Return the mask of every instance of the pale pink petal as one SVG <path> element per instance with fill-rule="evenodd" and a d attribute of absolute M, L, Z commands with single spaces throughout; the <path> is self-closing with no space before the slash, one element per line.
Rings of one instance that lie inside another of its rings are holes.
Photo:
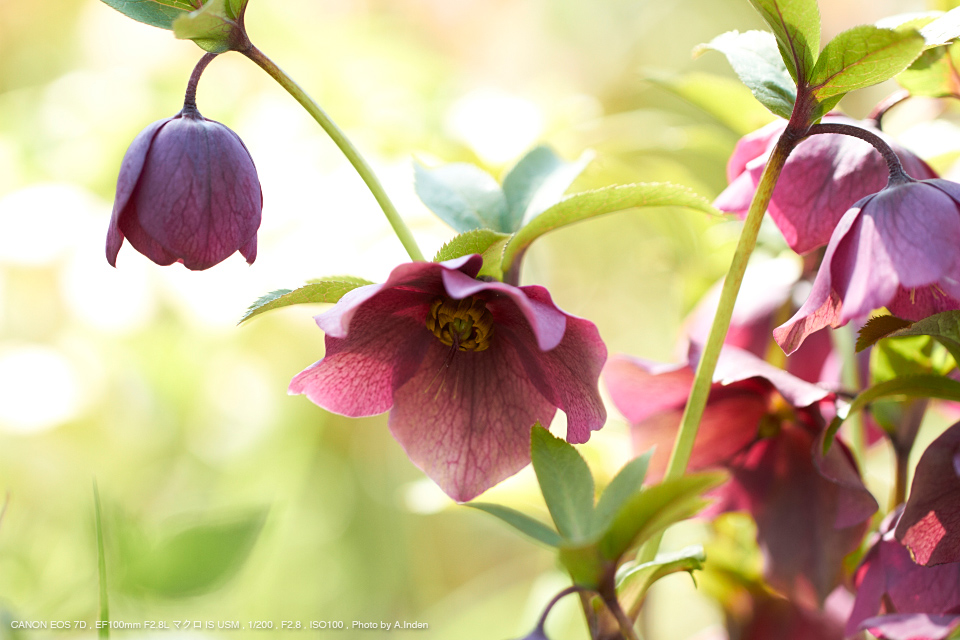
<path fill-rule="evenodd" d="M 880 640 L 945 640 L 960 623 L 960 616 L 956 615 L 898 614 L 873 617 L 862 622 L 859 628 L 867 630 Z"/>
<path fill-rule="evenodd" d="M 793 407 L 807 407 L 831 395 L 827 389 L 805 381 L 778 367 L 772 365 L 747 351 L 731 347 L 725 347 L 722 351 L 715 369 L 713 381 L 725 385 L 753 378 L 761 378 L 769 382 Z"/>

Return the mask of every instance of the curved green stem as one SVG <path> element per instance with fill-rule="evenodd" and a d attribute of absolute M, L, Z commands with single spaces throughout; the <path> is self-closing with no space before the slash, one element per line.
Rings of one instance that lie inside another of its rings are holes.
<path fill-rule="evenodd" d="M 712 383 L 713 376 L 732 317 L 734 307 L 749 259 L 755 247 L 762 220 L 773 193 L 774 188 L 789 154 L 802 137 L 789 125 L 778 141 L 763 171 L 753 198 L 729 269 L 723 283 L 716 314 L 698 363 L 694 380 L 664 477 L 665 481 L 682 477 L 686 470 L 702 416 L 704 412 Z M 641 550 L 639 562 L 649 562 L 655 558 L 662 538 L 662 534 L 651 539 Z"/>
<path fill-rule="evenodd" d="M 411 259 L 415 261 L 426 261 L 409 228 L 405 224 L 371 168 L 343 132 L 308 94 L 281 69 L 253 45 L 241 52 L 263 69 L 294 97 L 320 125 L 349 160 L 374 196 Z"/>

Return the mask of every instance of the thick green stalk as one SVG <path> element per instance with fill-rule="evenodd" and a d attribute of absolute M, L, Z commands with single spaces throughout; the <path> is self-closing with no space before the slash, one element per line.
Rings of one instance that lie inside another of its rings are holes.
<path fill-rule="evenodd" d="M 251 46 L 240 51 L 263 69 L 294 97 L 319 124 L 349 160 L 374 196 L 411 259 L 415 261 L 424 261 L 425 259 L 410 230 L 405 224 L 371 168 L 343 132 L 308 94 L 281 69 L 256 47 Z"/>

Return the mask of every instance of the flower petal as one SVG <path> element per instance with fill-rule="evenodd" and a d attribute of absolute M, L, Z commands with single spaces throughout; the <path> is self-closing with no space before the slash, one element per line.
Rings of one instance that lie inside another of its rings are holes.
<path fill-rule="evenodd" d="M 389 420 L 390 429 L 411 460 L 456 501 L 468 501 L 529 463 L 530 428 L 538 421 L 545 425 L 549 424 L 557 409 L 542 396 L 525 374 L 519 355 L 503 341 L 494 336 L 495 343 L 486 351 L 464 352 L 446 347 L 431 335 L 426 354 L 414 375 L 394 391 L 394 407 Z"/>
<path fill-rule="evenodd" d="M 890 614 L 871 618 L 862 622 L 859 628 L 867 630 L 880 640 L 945 640 L 960 623 L 960 615 Z"/>

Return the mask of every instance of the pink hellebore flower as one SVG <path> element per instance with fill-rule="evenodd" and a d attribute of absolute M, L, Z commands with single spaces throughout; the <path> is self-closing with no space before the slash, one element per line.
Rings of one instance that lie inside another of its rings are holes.
<path fill-rule="evenodd" d="M 606 415 L 597 386 L 607 351 L 593 323 L 564 313 L 554 305 L 547 290 L 539 286 L 518 287 L 475 279 L 483 261 L 478 254 L 440 263 L 418 262 L 395 267 L 386 283 L 358 288 L 345 295 L 335 307 L 315 319 L 325 333 L 326 357 L 294 377 L 289 389 L 292 394 L 306 394 L 311 401 L 330 411 L 351 417 L 370 416 L 390 410 L 389 427 L 412 461 L 456 500 L 466 502 L 528 464 L 530 429 L 536 421 L 548 426 L 559 407 L 567 414 L 567 441 L 580 444 L 604 424 Z"/>
<path fill-rule="evenodd" d="M 107 259 L 113 267 L 125 236 L 140 253 L 161 266 L 180 261 L 190 270 L 202 270 L 214 266 L 238 250 L 250 264 L 255 260 L 257 249 L 257 231 L 261 223 L 262 193 L 253 160 L 239 136 L 223 124 L 202 117 L 195 107 L 186 106 L 178 115 L 149 124 L 134 140 L 122 161 L 106 246 Z"/>
<path fill-rule="evenodd" d="M 812 136 L 799 144 L 789 156 L 773 194 L 768 211 L 790 247 L 798 253 L 806 253 L 826 244 L 843 213 L 859 199 L 881 190 L 887 182 L 888 173 L 887 166 L 881 155 L 866 142 L 846 135 L 824 134 Z M 728 163 L 727 174 L 730 185 L 719 195 L 714 204 L 717 208 L 745 216 L 767 159 L 786 126 L 786 120 L 778 120 L 746 136 L 739 141 Z M 937 174 L 920 158 L 896 144 L 871 124 L 838 115 L 827 115 L 822 120 L 823 124 L 840 123 L 861 127 L 881 136 L 897 154 L 909 174 L 922 179 L 936 178 Z"/>
<path fill-rule="evenodd" d="M 858 201 L 843 217 L 832 235 L 809 297 L 793 317 L 774 331 L 774 338 L 788 354 L 796 350 L 808 335 L 826 326 L 839 327 L 854 319 L 866 318 L 876 308 L 887 307 L 892 314 L 911 320 L 918 320 L 942 311 L 960 308 L 960 184 L 941 179 L 918 181 L 902 175 L 891 179 L 889 185 L 881 191 Z"/>

